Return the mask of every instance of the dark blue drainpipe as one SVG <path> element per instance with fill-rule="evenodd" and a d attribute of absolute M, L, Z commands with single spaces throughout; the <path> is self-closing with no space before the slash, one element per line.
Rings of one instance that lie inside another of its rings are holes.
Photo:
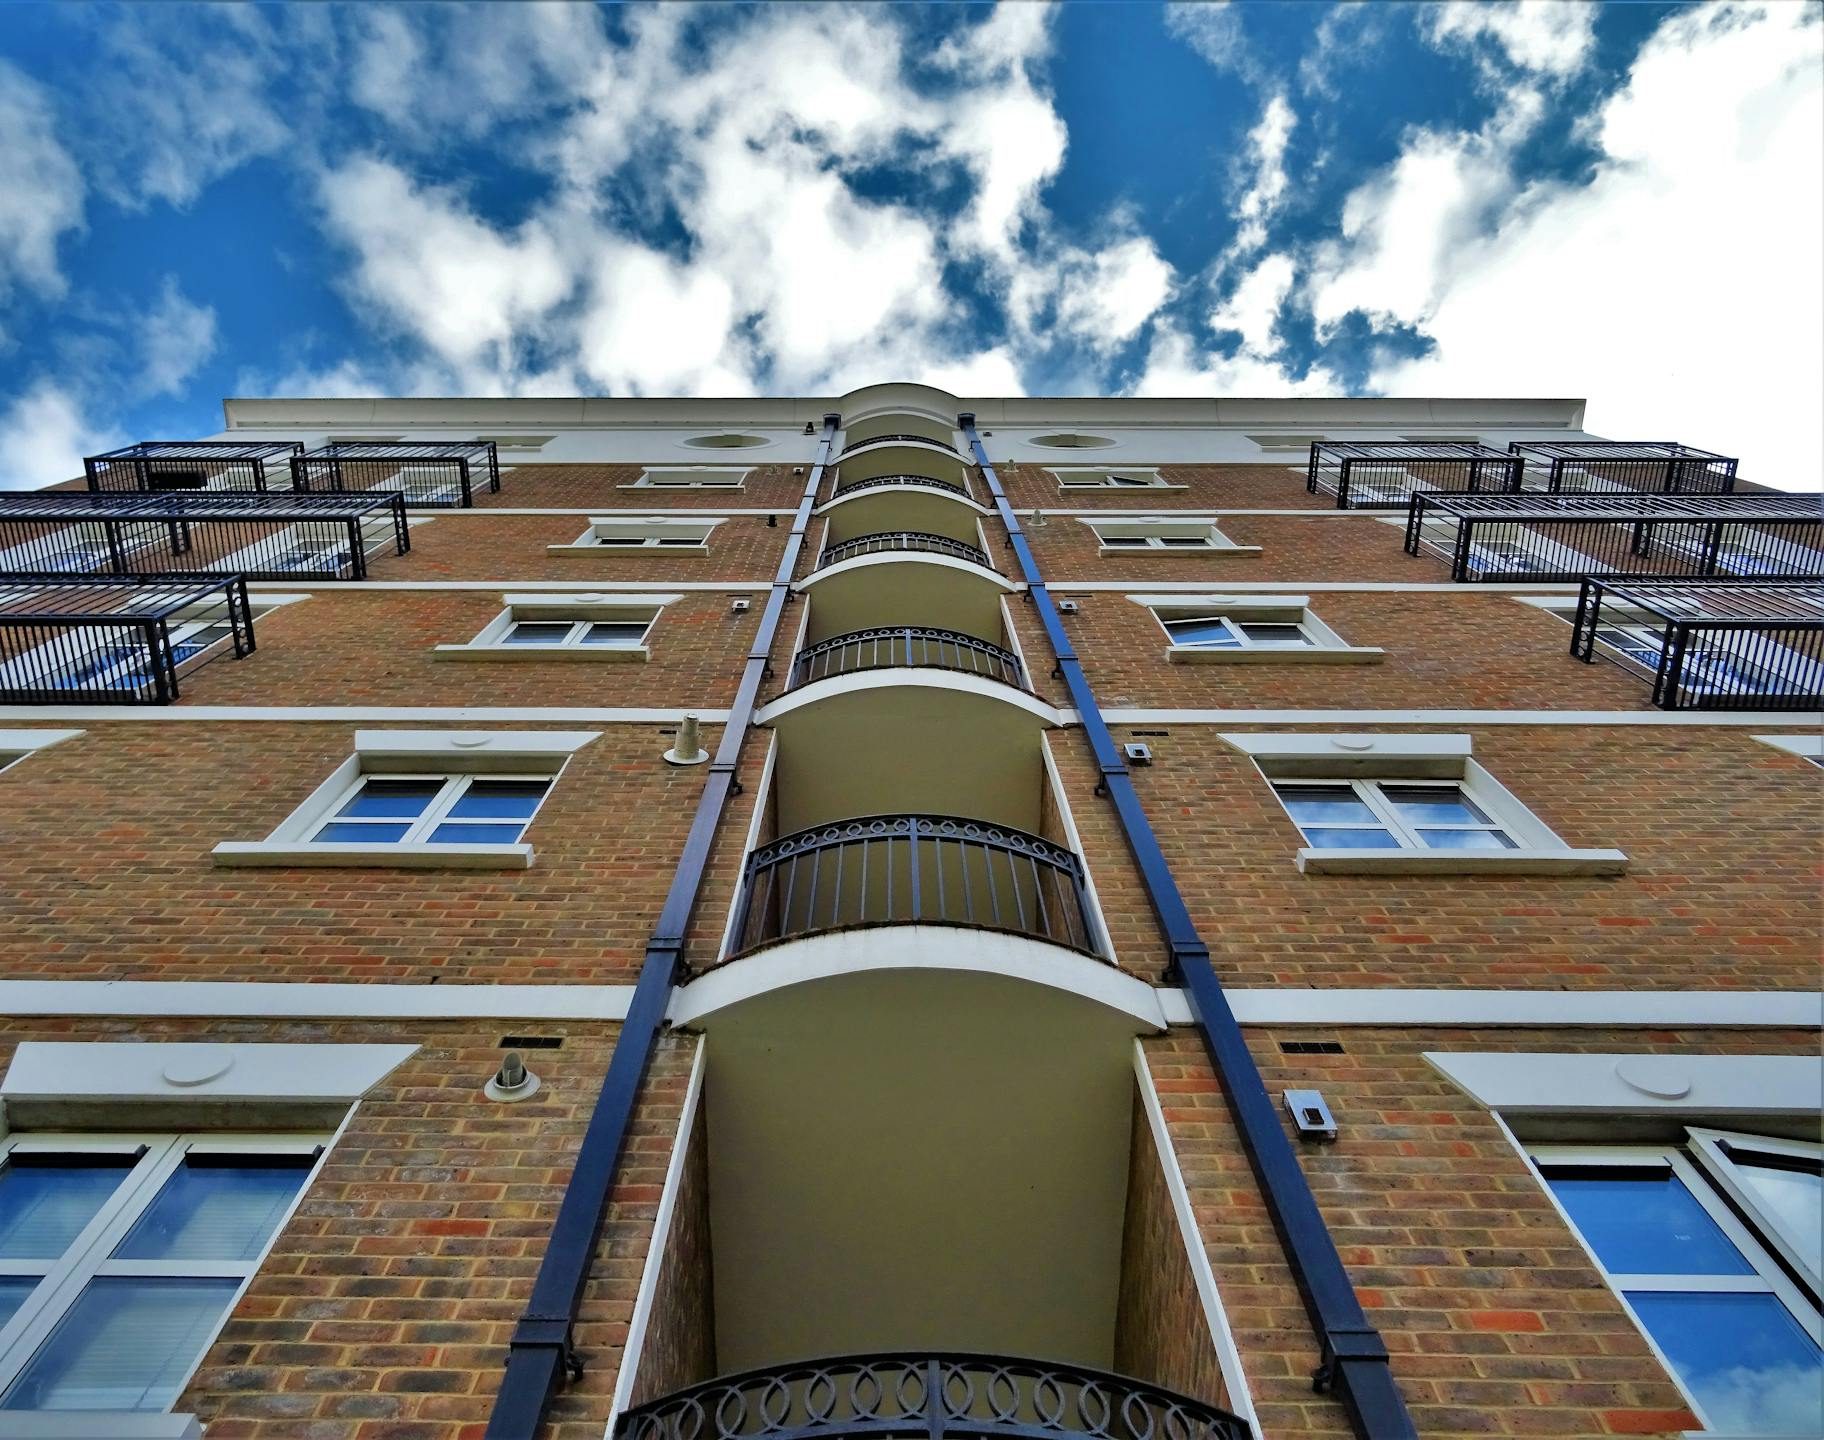
<path fill-rule="evenodd" d="M 557 1215 L 528 1304 L 510 1340 L 505 1372 L 485 1433 L 485 1440 L 535 1440 L 564 1372 L 579 1378 L 584 1364 L 573 1343 L 573 1331 L 641 1083 L 646 1075 L 676 981 L 688 926 L 698 898 L 711 845 L 734 784 L 737 765 L 786 604 L 841 416 L 824 415 L 823 431 L 730 713 L 723 730 L 658 922 L 648 942 L 635 990 Z"/>
<path fill-rule="evenodd" d="M 1313 1387 L 1337 1392 L 1362 1440 L 1416 1440 L 1417 1432 L 1393 1378 L 1386 1344 L 1364 1313 L 1255 1062 L 1137 794 L 1121 752 L 1112 739 L 1020 525 L 976 432 L 973 413 L 957 417 L 997 508 L 1075 708 L 1092 745 L 1104 791 L 1111 800 L 1169 950 L 1172 972 L 1181 983 L 1322 1348 Z"/>

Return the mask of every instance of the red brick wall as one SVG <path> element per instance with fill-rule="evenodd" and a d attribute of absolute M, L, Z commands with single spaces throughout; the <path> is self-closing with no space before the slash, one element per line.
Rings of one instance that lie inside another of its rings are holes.
<path fill-rule="evenodd" d="M 412 512 L 411 547 L 403 556 L 388 550 L 370 560 L 370 578 L 388 581 L 488 580 L 493 581 L 558 580 L 605 587 L 636 581 L 771 581 L 790 531 L 790 511 L 772 517 L 778 522 L 769 528 L 766 516 L 735 514 L 733 510 L 752 507 L 738 492 L 724 493 L 721 510 L 678 501 L 697 492 L 655 492 L 618 492 L 591 507 L 554 514 L 518 515 L 478 511 Z M 687 520 L 692 512 L 720 516 L 703 551 L 664 547 L 632 549 L 602 548 L 581 554 L 551 554 L 547 547 L 575 545 L 588 529 L 591 515 L 632 521 L 653 515 Z"/>
<path fill-rule="evenodd" d="M 707 1111 L 699 1095 L 692 1131 L 678 1185 L 631 1401 L 636 1407 L 716 1375 L 713 1275 L 707 1167 Z"/>

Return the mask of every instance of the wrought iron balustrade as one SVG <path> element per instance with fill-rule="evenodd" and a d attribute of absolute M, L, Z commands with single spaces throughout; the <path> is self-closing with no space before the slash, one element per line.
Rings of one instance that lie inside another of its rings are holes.
<path fill-rule="evenodd" d="M 367 491 L 400 492 L 410 507 L 471 508 L 475 489 L 485 484 L 492 493 L 500 490 L 497 444 L 491 441 L 401 443 L 367 441 L 332 443 L 292 459 L 295 488 L 312 491 Z"/>
<path fill-rule="evenodd" d="M 1248 1424 L 1226 1410 L 1132 1378 L 1075 1365 L 965 1353 L 897 1353 L 834 1358 L 777 1366 L 714 1379 L 625 1411 L 617 1425 L 616 1440 L 833 1440 L 837 1437 L 1020 1437 L 1025 1440 L 1079 1435 L 1087 1440 L 1251 1440 Z"/>
<path fill-rule="evenodd" d="M 1404 546 L 1410 555 L 1428 551 L 1450 561 L 1453 580 L 1572 580 L 1594 575 L 1767 578 L 1824 576 L 1824 496 L 1769 494 L 1527 493 L 1514 495 L 1415 495 L 1409 504 Z"/>
<path fill-rule="evenodd" d="M 1335 496 L 1338 509 L 1403 508 L 1415 494 L 1441 492 L 1509 492 L 1519 490 L 1523 464 L 1518 457 L 1478 443 L 1441 442 L 1313 442 L 1307 465 L 1307 491 L 1313 494 L 1323 491 Z"/>
<path fill-rule="evenodd" d="M 305 451 L 303 445 L 294 441 L 146 441 L 84 459 L 85 477 L 89 491 L 264 491 L 290 488 L 292 484 L 291 460 Z"/>
<path fill-rule="evenodd" d="M 1815 710 L 1824 705 L 1824 584 L 1769 581 L 1586 579 L 1573 621 L 1571 654 L 1590 663 L 1599 653 L 1653 679 L 1653 703 L 1665 709 Z"/>
<path fill-rule="evenodd" d="M 1530 471 L 1543 471 L 1544 488 L 1551 493 L 1587 491 L 1633 491 L 1669 494 L 1725 493 L 1734 491 L 1738 460 L 1673 442 L 1582 441 L 1510 441 L 1509 450 L 1522 459 Z"/>
<path fill-rule="evenodd" d="M 946 481 L 933 477 L 909 473 L 899 473 L 870 478 L 846 484 L 838 484 L 835 492 L 836 496 L 845 496 L 862 491 L 882 487 L 904 487 L 908 486 L 936 490 L 969 498 L 968 490 L 964 485 Z"/>
<path fill-rule="evenodd" d="M 364 579 L 369 554 L 389 547 L 404 554 L 410 545 L 403 498 L 395 493 L 311 494 L 291 492 L 215 491 L 165 494 L 134 491 L 0 493 L 0 576 L 148 575 L 203 572 L 265 578 Z"/>
<path fill-rule="evenodd" d="M 994 569 L 987 554 L 976 546 L 944 536 L 927 532 L 895 531 L 863 535 L 826 547 L 818 560 L 818 568 L 826 568 L 846 560 L 871 554 L 905 552 L 926 552 L 963 560 L 990 570 Z"/>
<path fill-rule="evenodd" d="M 934 668 L 982 676 L 1019 688 L 1026 688 L 1022 662 L 1012 652 L 964 633 L 940 628 L 907 626 L 870 628 L 839 635 L 805 648 L 795 659 L 788 689 L 836 675 L 889 667 Z"/>
<path fill-rule="evenodd" d="M 838 455 L 845 455 L 872 445 L 891 443 L 914 443 L 936 447 L 952 454 L 957 454 L 954 446 L 950 441 L 912 433 L 885 433 L 849 441 Z"/>
<path fill-rule="evenodd" d="M 794 833 L 757 848 L 748 859 L 731 953 L 741 954 L 767 944 L 835 930 L 897 924 L 939 924 L 1012 932 L 1091 954 L 1099 953 L 1088 915 L 1081 862 L 1070 849 L 1014 828 L 958 817 L 906 814 L 850 819 Z"/>

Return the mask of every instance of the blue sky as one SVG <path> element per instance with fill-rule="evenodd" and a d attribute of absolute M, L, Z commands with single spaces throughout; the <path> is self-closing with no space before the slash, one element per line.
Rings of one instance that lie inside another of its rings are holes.
<path fill-rule="evenodd" d="M 1620 438 L 1671 438 L 1741 454 L 1756 479 L 1815 488 L 1824 364 L 1824 27 L 1816 0 L 1696 5 L 1345 4 L 1275 3 L 759 7 L 8 5 L 0 51 L 0 485 L 44 483 L 106 442 L 213 431 L 226 393 L 829 393 L 885 378 L 917 378 L 969 393 L 1588 395 L 1593 427 Z"/>

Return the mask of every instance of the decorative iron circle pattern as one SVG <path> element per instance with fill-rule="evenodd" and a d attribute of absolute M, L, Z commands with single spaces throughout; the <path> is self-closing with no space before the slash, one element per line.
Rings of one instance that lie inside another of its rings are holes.
<path fill-rule="evenodd" d="M 957 453 L 954 446 L 947 441 L 939 440 L 926 436 L 907 433 L 887 433 L 853 441 L 845 445 L 840 454 L 845 455 L 863 448 L 879 444 L 909 442 L 931 446 L 953 454 Z"/>
<path fill-rule="evenodd" d="M 1018 657 L 1006 649 L 964 633 L 936 627 L 902 626 L 868 628 L 839 635 L 805 648 L 795 660 L 791 683 L 794 687 L 829 676 L 885 667 L 934 668 L 985 676 L 1016 686 L 1024 686 L 1023 668 Z"/>
<path fill-rule="evenodd" d="M 826 548 L 817 567 L 824 568 L 856 556 L 891 551 L 919 551 L 949 555 L 989 569 L 993 568 L 985 552 L 975 546 L 942 535 L 913 531 L 870 533 Z"/>
<path fill-rule="evenodd" d="M 836 499 L 861 491 L 886 486 L 910 486 L 940 490 L 968 498 L 968 491 L 963 485 L 920 474 L 900 473 L 870 478 L 841 486 L 836 490 Z"/>
<path fill-rule="evenodd" d="M 962 1353 L 866 1355 L 791 1364 L 716 1379 L 626 1411 L 617 1428 L 617 1440 L 793 1440 L 847 1436 L 1087 1437 L 1091 1440 L 1252 1440 L 1248 1425 L 1230 1412 L 1134 1379 L 1072 1365 Z"/>
<path fill-rule="evenodd" d="M 750 875 L 800 854 L 869 840 L 922 837 L 960 841 L 1026 858 L 1081 879 L 1081 865 L 1076 855 L 1067 848 L 1017 829 L 965 818 L 910 814 L 859 817 L 797 832 L 755 849 L 749 859 Z"/>

